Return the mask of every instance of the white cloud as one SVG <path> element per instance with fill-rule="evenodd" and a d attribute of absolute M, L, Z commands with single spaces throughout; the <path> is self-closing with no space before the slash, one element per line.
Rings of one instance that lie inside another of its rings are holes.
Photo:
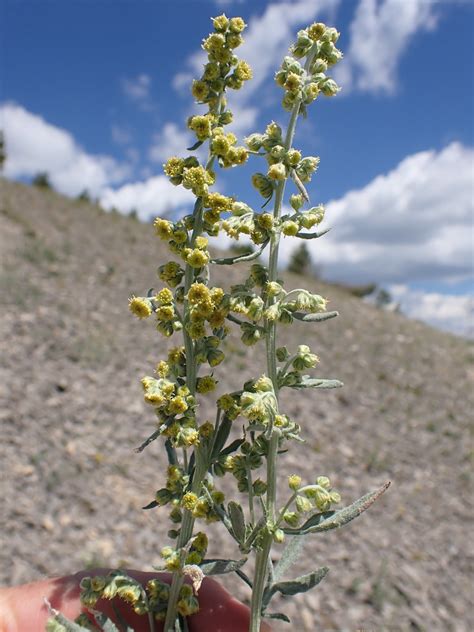
<path fill-rule="evenodd" d="M 152 109 L 153 107 L 150 97 L 150 90 L 152 81 L 150 76 L 144 73 L 141 73 L 135 77 L 122 79 L 121 86 L 122 84 L 122 89 L 126 96 L 134 102 L 143 110 L 148 111 Z"/>
<path fill-rule="evenodd" d="M 154 135 L 152 140 L 152 144 L 149 150 L 149 158 L 154 162 L 163 162 L 171 156 L 178 155 L 182 155 L 186 148 L 193 144 L 193 136 L 183 127 L 179 127 L 174 123 L 168 122 L 163 127 L 161 132 Z"/>
<path fill-rule="evenodd" d="M 407 286 L 402 284 L 388 287 L 393 299 L 399 303 L 403 313 L 412 318 L 426 322 L 438 328 L 468 337 L 474 337 L 474 302 L 472 297 L 467 296 L 437 293 L 411 289 Z"/>
<path fill-rule="evenodd" d="M 244 0 L 214 0 L 215 5 L 218 7 L 229 7 L 232 5 L 238 5 L 242 4 L 246 1 Z"/>
<path fill-rule="evenodd" d="M 242 90 L 237 92 L 230 92 L 229 97 L 230 110 L 242 113 L 245 118 L 240 120 L 235 116 L 236 122 L 229 127 L 240 134 L 245 134 L 253 130 L 257 117 L 258 110 L 251 103 L 257 96 L 261 102 L 262 85 L 272 76 L 287 53 L 289 44 L 294 40 L 295 30 L 308 24 L 326 14 L 331 20 L 341 0 L 295 0 L 269 4 L 261 16 L 251 18 L 247 29 L 244 34 L 244 42 L 237 52 L 239 57 L 248 61 L 254 72 L 254 78 L 246 84 Z M 205 53 L 200 50 L 193 53 L 187 60 L 187 70 L 176 74 L 173 84 L 177 90 L 188 89 L 193 79 L 200 76 L 206 59 Z"/>
<path fill-rule="evenodd" d="M 86 188 L 93 195 L 97 195 L 103 188 L 113 183 L 121 181 L 129 175 L 129 167 L 119 163 L 109 156 L 88 154 L 78 144 L 69 132 L 46 122 L 43 118 L 30 112 L 18 105 L 11 103 L 0 105 L 0 119 L 5 132 L 7 159 L 5 167 L 5 175 L 12 178 L 23 177 L 31 177 L 41 171 L 47 171 L 54 187 L 61 192 L 70 195 L 76 195 Z"/>
<path fill-rule="evenodd" d="M 435 279 L 441 282 L 455 282 L 467 279 L 472 272 L 472 242 L 474 150 L 454 141 L 440 151 L 423 151 L 405 158 L 389 173 L 377 177 L 361 189 L 348 192 L 341 198 L 328 203 L 326 211 L 327 224 L 333 229 L 321 239 L 307 242 L 316 263 L 321 266 L 326 277 L 348 282 L 405 283 L 409 281 Z M 286 237 L 282 243 L 282 257 L 285 261 L 300 241 Z"/>
<path fill-rule="evenodd" d="M 123 212 L 127 212 L 133 209 L 137 210 L 140 218 L 146 221 L 153 215 L 162 215 L 171 214 L 188 206 L 191 213 L 195 198 L 189 191 L 179 187 L 173 187 L 165 176 L 159 175 L 140 182 L 126 184 L 118 189 L 106 188 L 100 198 L 101 205 L 107 209 L 115 208 Z"/>
<path fill-rule="evenodd" d="M 342 94 L 347 94 L 353 89 L 377 93 L 393 93 L 396 88 L 397 70 L 400 60 L 415 35 L 419 32 L 433 30 L 437 22 L 434 0 L 360 0 L 350 27 L 350 45 L 343 61 L 335 68 L 335 77 L 343 88 Z"/>
<path fill-rule="evenodd" d="M 111 128 L 111 133 L 112 139 L 116 144 L 121 145 L 127 145 L 131 143 L 132 139 L 132 135 L 130 131 L 126 128 L 116 124 L 113 124 Z"/>

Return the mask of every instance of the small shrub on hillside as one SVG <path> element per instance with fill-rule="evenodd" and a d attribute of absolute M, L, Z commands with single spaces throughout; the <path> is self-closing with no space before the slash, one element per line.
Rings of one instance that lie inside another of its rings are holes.
<path fill-rule="evenodd" d="M 32 183 L 33 185 L 40 188 L 51 189 L 52 189 L 52 186 L 50 182 L 49 176 L 47 172 L 40 172 L 33 178 Z"/>

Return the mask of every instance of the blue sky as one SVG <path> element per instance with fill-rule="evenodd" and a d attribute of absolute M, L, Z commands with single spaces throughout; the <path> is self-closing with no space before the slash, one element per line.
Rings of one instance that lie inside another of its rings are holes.
<path fill-rule="evenodd" d="M 209 31 L 213 14 L 242 15 L 249 25 L 245 44 L 236 52 L 253 65 L 255 78 L 242 91 L 228 95 L 241 122 L 235 127 L 238 134 L 261 131 L 272 118 L 285 125 L 287 116 L 278 105 L 282 95 L 271 79 L 297 30 L 318 19 L 341 30 L 339 45 L 346 57 L 334 71 L 343 91 L 334 99 L 319 98 L 311 108 L 308 120 L 301 122 L 295 144 L 307 154 L 321 155 L 321 166 L 310 187 L 312 202 L 327 204 L 326 226 L 333 228 L 326 238 L 311 243 L 313 258 L 328 279 L 357 283 L 374 281 L 390 289 L 408 314 L 454 331 L 467 332 L 472 265 L 473 134 L 473 48 L 474 2 L 451 0 L 285 0 L 281 2 L 254 1 L 113 0 L 0 0 L 0 127 L 5 129 L 8 159 L 5 176 L 27 181 L 38 171 L 47 170 L 56 189 L 73 196 L 86 188 L 106 206 L 115 206 L 126 212 L 135 206 L 143 219 L 170 210 L 183 211 L 190 202 L 186 192 L 168 184 L 160 169 L 166 156 L 182 152 L 191 139 L 184 122 L 194 109 L 188 86 L 202 64 L 200 41 Z M 251 173 L 265 167 L 253 160 L 248 166 L 224 173 L 220 189 L 255 205 L 260 202 L 248 183 Z M 282 256 L 287 259 L 297 242 L 285 238 Z"/>

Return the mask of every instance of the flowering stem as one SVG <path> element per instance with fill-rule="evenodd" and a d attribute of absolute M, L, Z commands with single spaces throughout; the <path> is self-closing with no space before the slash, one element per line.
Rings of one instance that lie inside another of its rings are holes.
<path fill-rule="evenodd" d="M 186 383 L 191 395 L 195 396 L 198 365 L 196 360 L 194 343 L 189 333 L 186 329 L 186 322 L 183 322 L 183 334 L 186 358 Z M 176 606 L 180 590 L 183 583 L 183 577 L 181 573 L 175 572 L 171 583 L 166 616 L 164 624 L 164 632 L 173 632 L 176 618 Z M 206 454 L 205 455 L 198 445 L 195 450 L 196 462 L 190 491 L 198 495 L 201 491 L 201 486 L 208 469 Z M 177 550 L 183 549 L 191 538 L 195 520 L 190 510 L 184 509 L 181 527 L 176 546 Z M 190 249 L 194 247 L 197 237 L 201 235 L 203 226 L 203 197 L 198 197 L 195 204 L 193 214 L 194 223 L 189 245 Z M 187 295 L 194 280 L 194 269 L 188 262 L 185 267 L 184 286 L 184 321 L 189 311 L 189 306 Z M 205 169 L 210 170 L 213 166 L 215 158 L 210 149 Z M 217 111 L 222 109 L 222 92 L 218 101 Z"/>
<path fill-rule="evenodd" d="M 250 632 L 260 632 L 262 602 L 267 576 L 268 561 L 273 538 L 273 528 L 276 517 L 275 513 L 277 484 L 276 477 L 276 470 L 279 432 L 274 426 L 271 431 L 267 461 L 267 493 L 266 497 L 267 525 L 271 527 L 264 533 L 262 545 L 256 556 L 256 565 L 251 607 L 251 623 Z M 272 382 L 275 395 L 278 401 L 278 388 L 276 350 L 276 322 L 266 320 L 266 343 L 267 373 Z M 276 281 L 280 233 L 276 232 L 271 236 L 270 247 L 268 278 L 269 282 Z M 293 108 L 285 139 L 285 150 L 290 149 L 294 136 L 301 100 L 297 100 Z M 286 180 L 282 180 L 278 185 L 276 191 L 273 215 L 275 221 L 280 218 Z M 272 298 L 271 303 L 276 299 Z"/>
<path fill-rule="evenodd" d="M 276 525 L 276 502 L 277 482 L 276 478 L 279 431 L 272 425 L 267 460 L 267 492 L 266 499 L 267 523 L 270 527 L 264 535 L 261 549 L 257 552 L 255 576 L 251 607 L 251 623 L 250 632 L 259 632 L 261 619 L 262 600 L 267 578 L 267 570 L 274 529 Z M 266 343 L 267 373 L 272 382 L 275 396 L 278 403 L 277 359 L 276 354 L 276 322 L 266 320 Z M 280 233 L 276 230 L 272 235 L 270 242 L 270 247 L 268 277 L 269 283 L 277 280 L 277 273 Z M 294 136 L 301 103 L 301 99 L 298 99 L 293 106 L 286 134 L 284 146 L 286 152 L 291 148 Z M 280 181 L 276 189 L 273 214 L 275 222 L 280 219 L 283 199 L 286 185 L 286 179 Z M 317 47 L 313 48 L 308 55 L 305 67 L 306 72 L 312 61 Z M 271 298 L 270 305 L 277 299 Z"/>

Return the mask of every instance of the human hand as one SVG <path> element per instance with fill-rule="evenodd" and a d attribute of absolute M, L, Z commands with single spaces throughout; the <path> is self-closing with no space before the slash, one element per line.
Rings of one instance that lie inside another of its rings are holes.
<path fill-rule="evenodd" d="M 60 611 L 63 615 L 72 620 L 85 611 L 80 601 L 80 582 L 83 577 L 108 574 L 111 569 L 97 568 L 67 576 L 47 579 L 20 586 L 0 589 L 0 632 L 44 632 L 46 623 L 50 615 L 44 599 L 46 598 L 53 608 Z M 198 595 L 200 606 L 199 612 L 189 617 L 188 622 L 190 632 L 247 632 L 249 627 L 249 608 L 230 595 L 220 584 L 211 578 L 205 577 Z M 148 617 L 136 615 L 128 604 L 119 599 L 109 600 L 100 599 L 94 608 L 114 619 L 113 605 L 136 632 L 149 632 Z M 171 581 L 171 575 L 166 573 L 151 573 L 127 569 L 126 573 L 143 584 L 158 576 L 163 581 Z M 271 628 L 265 622 L 261 627 L 262 632 L 270 632 Z M 163 626 L 161 622 L 156 622 L 156 632 L 162 632 Z"/>

